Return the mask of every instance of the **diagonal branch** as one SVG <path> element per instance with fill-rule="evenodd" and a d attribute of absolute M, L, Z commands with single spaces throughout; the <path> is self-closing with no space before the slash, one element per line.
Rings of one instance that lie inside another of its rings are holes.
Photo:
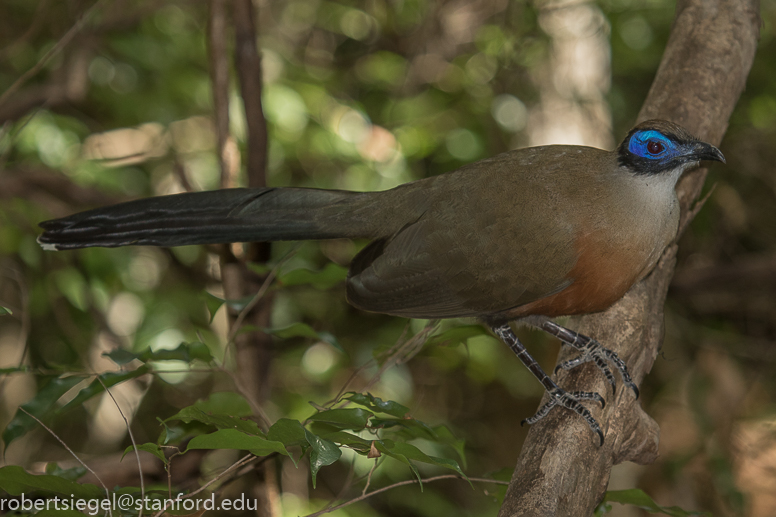
<path fill-rule="evenodd" d="M 19 406 L 19 410 L 26 414 L 33 419 L 59 442 L 81 465 L 95 477 L 105 491 L 106 499 L 110 501 L 110 492 L 105 484 L 99 476 L 66 444 L 56 433 L 35 416 L 27 411 L 24 407 Z M 112 512 L 109 506 L 108 512 L 112 517 Z"/>
<path fill-rule="evenodd" d="M 644 412 L 629 390 L 619 389 L 616 397 L 602 410 L 594 409 L 594 415 L 606 433 L 605 444 L 600 447 L 592 440 L 584 422 L 565 412 L 554 412 L 530 430 L 500 513 L 502 517 L 521 515 L 591 515 L 604 495 L 612 466 L 622 462 L 651 463 L 656 458 L 659 430 L 655 421 Z M 743 89 L 754 55 L 759 34 L 759 4 L 757 0 L 722 0 L 715 2 L 684 0 L 678 3 L 674 26 L 655 80 L 638 119 L 665 118 L 679 123 L 704 140 L 716 144 L 721 141 L 730 115 Z M 608 311 L 578 319 L 578 332 L 592 336 L 617 352 L 628 364 L 637 385 L 652 367 L 662 341 L 664 300 L 674 270 L 676 245 L 672 245 L 666 251 L 654 271 Z M 577 389 L 611 393 L 595 369 L 582 368 L 577 371 L 560 374 L 562 385 L 572 385 Z M 684 220 L 701 189 L 707 171 L 697 170 L 686 175 L 677 187 Z"/>

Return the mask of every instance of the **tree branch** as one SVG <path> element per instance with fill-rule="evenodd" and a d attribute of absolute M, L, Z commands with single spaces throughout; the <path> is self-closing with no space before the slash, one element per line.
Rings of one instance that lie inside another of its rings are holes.
<path fill-rule="evenodd" d="M 229 128 L 229 63 L 227 51 L 226 26 L 226 0 L 210 0 L 210 15 L 208 25 L 208 34 L 210 71 L 213 95 L 215 128 L 217 144 L 217 154 L 221 176 L 220 183 L 222 189 L 230 186 L 230 169 L 227 158 L 227 143 L 230 139 Z"/>
<path fill-rule="evenodd" d="M 499 516 L 522 515 L 590 515 L 605 493 L 612 465 L 623 462 L 650 463 L 656 459 L 659 433 L 656 422 L 645 413 L 630 391 L 621 387 L 614 399 L 609 395 L 606 409 L 591 408 L 607 437 L 601 448 L 591 436 L 586 423 L 569 412 L 555 411 L 530 429 Z M 685 0 L 679 2 L 672 32 L 655 80 L 638 119 L 663 118 L 675 121 L 706 141 L 718 144 L 726 129 L 728 119 L 743 89 L 754 55 L 760 27 L 758 0 Z M 661 344 L 663 332 L 663 306 L 675 263 L 676 245 L 668 248 L 653 272 L 608 311 L 578 319 L 577 331 L 594 337 L 617 352 L 626 362 L 635 381 L 639 383 L 651 368 Z M 608 394 L 612 392 L 595 367 L 584 367 L 558 375 L 561 385 Z M 700 191 L 706 174 L 706 170 L 696 170 L 686 175 L 677 187 L 684 221 Z M 562 353 L 558 361 L 567 359 Z"/>

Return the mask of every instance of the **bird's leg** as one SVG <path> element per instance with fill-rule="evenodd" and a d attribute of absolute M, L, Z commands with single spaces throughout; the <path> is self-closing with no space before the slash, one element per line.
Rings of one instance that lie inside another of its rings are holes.
<path fill-rule="evenodd" d="M 582 354 L 577 357 L 559 364 L 556 368 L 556 372 L 560 369 L 569 370 L 587 362 L 593 362 L 604 374 L 608 381 L 612 385 L 613 393 L 616 392 L 616 381 L 607 363 L 612 363 L 619 371 L 624 383 L 634 391 L 636 398 L 639 398 L 639 389 L 632 380 L 624 361 L 618 357 L 616 353 L 602 346 L 598 341 L 563 327 L 551 321 L 547 320 L 538 325 L 541 329 L 559 338 L 561 342 L 578 350 Z"/>
<path fill-rule="evenodd" d="M 530 355 L 514 333 L 508 323 L 500 326 L 490 326 L 493 331 L 517 356 L 521 361 L 541 383 L 550 396 L 550 400 L 540 408 L 534 416 L 526 419 L 521 423 L 533 424 L 547 415 L 553 407 L 558 406 L 564 407 L 573 411 L 585 419 L 589 426 L 598 436 L 602 445 L 605 438 L 599 425 L 587 408 L 580 404 L 579 400 L 597 400 L 603 408 L 605 404 L 603 399 L 598 393 L 590 392 L 567 392 L 559 387 L 542 369 L 536 361 Z"/>

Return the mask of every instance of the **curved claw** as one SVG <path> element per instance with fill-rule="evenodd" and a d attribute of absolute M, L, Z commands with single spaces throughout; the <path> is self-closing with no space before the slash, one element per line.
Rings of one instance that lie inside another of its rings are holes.
<path fill-rule="evenodd" d="M 609 366 L 612 365 L 620 372 L 623 382 L 633 390 L 637 400 L 639 396 L 639 390 L 631 378 L 625 363 L 616 353 L 604 347 L 596 340 L 565 328 L 551 321 L 545 321 L 539 327 L 559 338 L 564 345 L 568 345 L 580 352 L 579 356 L 559 364 L 555 367 L 554 374 L 561 369 L 568 370 L 588 362 L 593 362 L 603 373 L 612 386 L 613 394 L 616 395 L 616 381 Z"/>
<path fill-rule="evenodd" d="M 635 397 L 638 401 L 639 395 L 640 397 L 640 392 L 638 386 L 634 383 L 632 382 L 627 385 L 634 391 Z"/>
<path fill-rule="evenodd" d="M 576 391 L 569 394 L 574 398 L 580 400 L 595 400 L 600 404 L 602 409 L 606 407 L 606 403 L 604 398 L 600 394 L 596 392 L 590 392 Z"/>
<path fill-rule="evenodd" d="M 583 400 L 593 400 L 599 402 L 602 408 L 605 407 L 605 401 L 601 395 L 595 392 L 568 392 L 556 386 L 555 388 L 547 390 L 550 396 L 549 401 L 539 408 L 536 414 L 522 421 L 521 426 L 526 423 L 533 424 L 545 417 L 556 406 L 564 407 L 574 412 L 585 420 L 592 431 L 594 431 L 599 437 L 600 445 L 602 445 L 604 440 L 603 433 L 598 423 L 587 408 L 579 402 Z"/>

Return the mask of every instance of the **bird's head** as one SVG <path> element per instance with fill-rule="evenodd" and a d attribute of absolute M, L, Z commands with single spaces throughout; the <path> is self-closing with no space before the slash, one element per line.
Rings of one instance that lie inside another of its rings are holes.
<path fill-rule="evenodd" d="M 673 171 L 680 173 L 703 160 L 712 160 L 726 163 L 723 155 L 715 146 L 701 141 L 694 137 L 679 125 L 663 120 L 649 120 L 639 124 L 632 129 L 616 150 L 619 164 L 638 175 L 653 175 Z"/>

